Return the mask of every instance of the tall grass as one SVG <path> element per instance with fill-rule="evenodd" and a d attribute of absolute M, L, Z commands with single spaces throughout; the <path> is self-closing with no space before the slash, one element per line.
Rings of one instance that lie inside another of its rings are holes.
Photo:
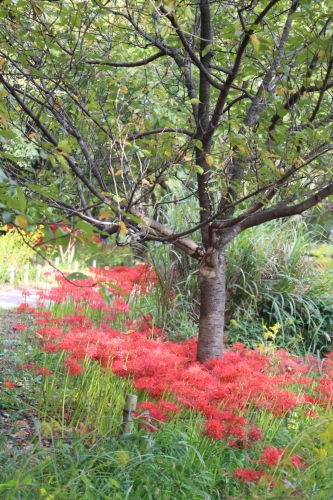
<path fill-rule="evenodd" d="M 152 314 L 160 327 L 164 328 L 172 339 L 191 337 L 197 333 L 197 326 L 199 311 L 199 291 L 197 283 L 198 273 L 198 263 L 176 248 L 166 244 L 149 243 L 142 258 L 151 264 L 157 276 L 158 280 L 150 294 L 142 298 L 140 305 L 144 311 Z M 193 215 L 197 213 L 197 203 L 195 199 L 188 200 L 176 203 L 175 207 L 168 203 L 177 196 L 173 194 L 164 197 L 165 205 L 161 205 L 155 214 L 158 220 L 173 228 L 175 232 L 180 232 L 194 224 Z M 191 236 L 195 239 L 199 236 L 195 233 Z"/>
<path fill-rule="evenodd" d="M 263 226 L 253 228 L 242 233 L 230 244 L 227 252 L 228 264 L 228 277 L 227 282 L 228 292 L 227 315 L 229 319 L 234 318 L 234 324 L 240 325 L 239 332 L 246 342 L 246 332 L 240 333 L 242 322 L 253 335 L 249 336 L 251 342 L 262 332 L 261 323 L 271 326 L 279 322 L 281 326 L 281 344 L 307 351 L 329 350 L 333 348 L 333 337 L 331 333 L 333 325 L 330 312 L 333 302 L 330 292 L 333 281 L 333 274 L 329 271 L 324 272 L 316 266 L 316 260 L 308 255 L 316 233 L 308 231 L 305 224 L 297 220 L 274 221 Z M 236 332 L 232 326 L 231 331 Z"/>

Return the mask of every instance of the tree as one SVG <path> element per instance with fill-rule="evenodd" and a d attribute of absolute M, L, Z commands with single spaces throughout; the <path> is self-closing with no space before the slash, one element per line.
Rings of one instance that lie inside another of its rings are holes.
<path fill-rule="evenodd" d="M 119 244 L 152 240 L 174 245 L 199 262 L 201 295 L 198 348 L 198 361 L 221 356 L 225 297 L 225 246 L 242 231 L 274 219 L 300 214 L 333 194 L 331 163 L 333 143 L 332 13 L 329 2 L 313 0 L 205 0 L 187 1 L 120 0 L 101 2 L 20 0 L 13 2 L 4 0 L 0 7 L 1 122 L 0 138 L 7 145 L 20 134 L 39 151 L 39 160 L 24 167 L 16 164 L 14 156 L 2 149 L 2 208 L 4 221 L 15 219 L 19 225 L 55 218 L 59 214 L 66 220 L 75 216 L 81 229 L 91 226 L 115 236 Z M 164 204 L 168 192 L 168 203 L 194 198 L 197 208 L 192 222 L 180 232 L 154 217 L 154 208 Z"/>

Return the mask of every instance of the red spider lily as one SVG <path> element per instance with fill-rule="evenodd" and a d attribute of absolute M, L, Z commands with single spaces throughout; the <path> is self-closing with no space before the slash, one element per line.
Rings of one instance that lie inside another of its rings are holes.
<path fill-rule="evenodd" d="M 31 363 L 26 363 L 28 364 L 23 364 L 21 368 L 25 370 L 33 370 L 37 369 L 35 365 Z"/>
<path fill-rule="evenodd" d="M 13 328 L 15 330 L 21 331 L 25 331 L 27 329 L 25 325 L 21 323 L 18 323 L 14 325 Z"/>
<path fill-rule="evenodd" d="M 270 447 L 266 447 L 259 460 L 260 464 L 268 466 L 275 466 L 281 461 L 285 451 L 284 449 L 278 449 L 273 446 L 268 446 Z"/>
<path fill-rule="evenodd" d="M 247 482 L 257 482 L 265 475 L 264 471 L 257 470 L 256 472 L 253 468 L 248 469 L 238 468 L 234 473 L 233 475 L 234 479 L 238 479 Z"/>
<path fill-rule="evenodd" d="M 148 401 L 144 401 L 146 402 L 141 403 L 137 406 L 137 410 L 149 410 L 149 417 L 147 418 L 151 418 L 164 422 L 166 422 L 168 419 L 164 412 L 160 409 L 159 405 L 156 404 Z"/>
<path fill-rule="evenodd" d="M 282 448 L 280 449 L 274 447 L 274 446 L 270 446 L 265 448 L 260 458 L 259 462 L 261 465 L 265 465 L 271 467 L 276 467 L 280 462 L 286 458 L 286 450 Z M 295 467 L 302 468 L 307 467 L 301 462 L 301 458 L 297 455 L 293 454 L 290 458 L 290 464 Z"/>
<path fill-rule="evenodd" d="M 75 359 L 71 358 L 67 358 L 65 361 L 66 368 L 67 366 L 69 375 L 73 375 L 77 376 L 83 373 L 84 370 L 82 368 Z"/>
<path fill-rule="evenodd" d="M 52 376 L 52 374 L 49 370 L 48 368 L 40 368 L 36 370 L 36 374 L 46 376 Z"/>
<path fill-rule="evenodd" d="M 6 380 L 4 383 L 5 386 L 10 389 L 15 389 L 15 385 L 11 382 L 12 381 Z"/>
<path fill-rule="evenodd" d="M 30 305 L 26 303 L 21 303 L 17 308 L 17 312 L 20 313 L 33 314 L 35 312 L 35 308 L 31 307 Z"/>
<path fill-rule="evenodd" d="M 292 455 L 291 458 L 291 463 L 294 467 L 301 468 L 305 468 L 306 466 L 301 461 L 300 457 L 296 455 Z"/>

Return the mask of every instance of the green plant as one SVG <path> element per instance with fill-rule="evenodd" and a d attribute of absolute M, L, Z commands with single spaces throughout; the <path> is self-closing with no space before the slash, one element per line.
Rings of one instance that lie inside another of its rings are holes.
<path fill-rule="evenodd" d="M 313 242 L 315 234 L 308 231 L 305 224 L 296 220 L 286 222 L 274 221 L 263 227 L 254 228 L 241 234 L 229 247 L 228 260 L 228 302 L 229 329 L 232 339 L 248 330 L 248 342 L 257 340 L 260 325 L 272 326 L 279 321 L 281 325 L 280 346 L 296 347 L 304 351 L 313 351 L 332 350 L 333 344 L 331 310 L 333 302 L 330 292 L 333 275 L 328 271 L 324 272 L 315 266 L 314 258 L 309 258 L 308 252 Z M 236 330 L 230 321 L 233 317 L 238 325 Z"/>

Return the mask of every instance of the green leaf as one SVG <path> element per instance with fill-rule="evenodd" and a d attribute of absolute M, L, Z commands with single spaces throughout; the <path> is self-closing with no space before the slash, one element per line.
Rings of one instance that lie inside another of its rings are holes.
<path fill-rule="evenodd" d="M 202 51 L 201 56 L 203 57 L 211 50 L 212 44 L 208 44 Z"/>
<path fill-rule="evenodd" d="M 147 223 L 144 220 L 137 217 L 127 212 L 122 212 L 122 215 L 127 218 L 128 218 L 134 222 L 141 225 L 145 225 L 146 227 Z"/>
<path fill-rule="evenodd" d="M 85 274 L 80 272 L 74 272 L 70 274 L 65 278 L 68 280 L 88 280 L 89 278 L 90 277 Z"/>
<path fill-rule="evenodd" d="M 110 282 L 103 282 L 104 284 L 113 289 L 118 291 L 123 295 L 130 295 L 127 293 L 120 287 L 114 283 Z M 100 282 L 97 283 L 101 284 Z"/>
<path fill-rule="evenodd" d="M 55 233 L 56 241 L 56 245 L 67 246 L 69 243 L 70 238 L 71 234 L 70 233 L 65 231 L 60 228 L 58 228 Z"/>
<path fill-rule="evenodd" d="M 13 131 L 9 130 L 4 130 L 0 129 L 0 135 L 7 138 L 11 139 L 15 139 L 17 137 L 15 133 Z"/>
<path fill-rule="evenodd" d="M 6 224 L 12 224 L 15 220 L 16 214 L 7 211 L 3 211 L 2 214 L 2 219 L 5 225 Z"/>
<path fill-rule="evenodd" d="M 105 302 L 110 306 L 112 306 L 113 300 L 112 301 L 112 296 L 109 290 L 106 285 L 99 282 L 98 283 L 100 286 L 99 293 L 103 300 Z"/>
<path fill-rule="evenodd" d="M 204 171 L 203 167 L 199 166 L 200 165 L 196 165 L 195 164 L 194 169 L 198 174 L 202 175 L 204 172 Z"/>
<path fill-rule="evenodd" d="M 22 189 L 17 184 L 16 189 L 18 198 L 20 206 L 20 210 L 23 214 L 25 212 L 26 206 L 26 199 L 24 194 L 23 193 Z"/>
<path fill-rule="evenodd" d="M 45 197 L 54 196 L 57 192 L 57 188 L 56 190 L 55 186 L 50 185 L 49 188 L 48 187 L 46 192 L 46 188 L 42 188 L 41 186 L 35 184 L 27 183 L 26 186 L 32 190 L 37 192 L 44 196 Z"/>
<path fill-rule="evenodd" d="M 71 148 L 67 140 L 60 140 L 57 146 L 58 150 L 59 149 L 69 153 L 71 152 Z"/>
<path fill-rule="evenodd" d="M 87 222 L 83 220 L 80 220 L 76 225 L 76 229 L 77 229 L 83 232 L 88 236 L 92 236 L 90 235 L 94 233 L 93 227 Z"/>
<path fill-rule="evenodd" d="M 9 153 L 7 153 L 3 151 L 0 150 L 0 155 L 14 162 L 17 162 L 22 160 L 22 158 L 18 157 L 15 156 Z"/>

